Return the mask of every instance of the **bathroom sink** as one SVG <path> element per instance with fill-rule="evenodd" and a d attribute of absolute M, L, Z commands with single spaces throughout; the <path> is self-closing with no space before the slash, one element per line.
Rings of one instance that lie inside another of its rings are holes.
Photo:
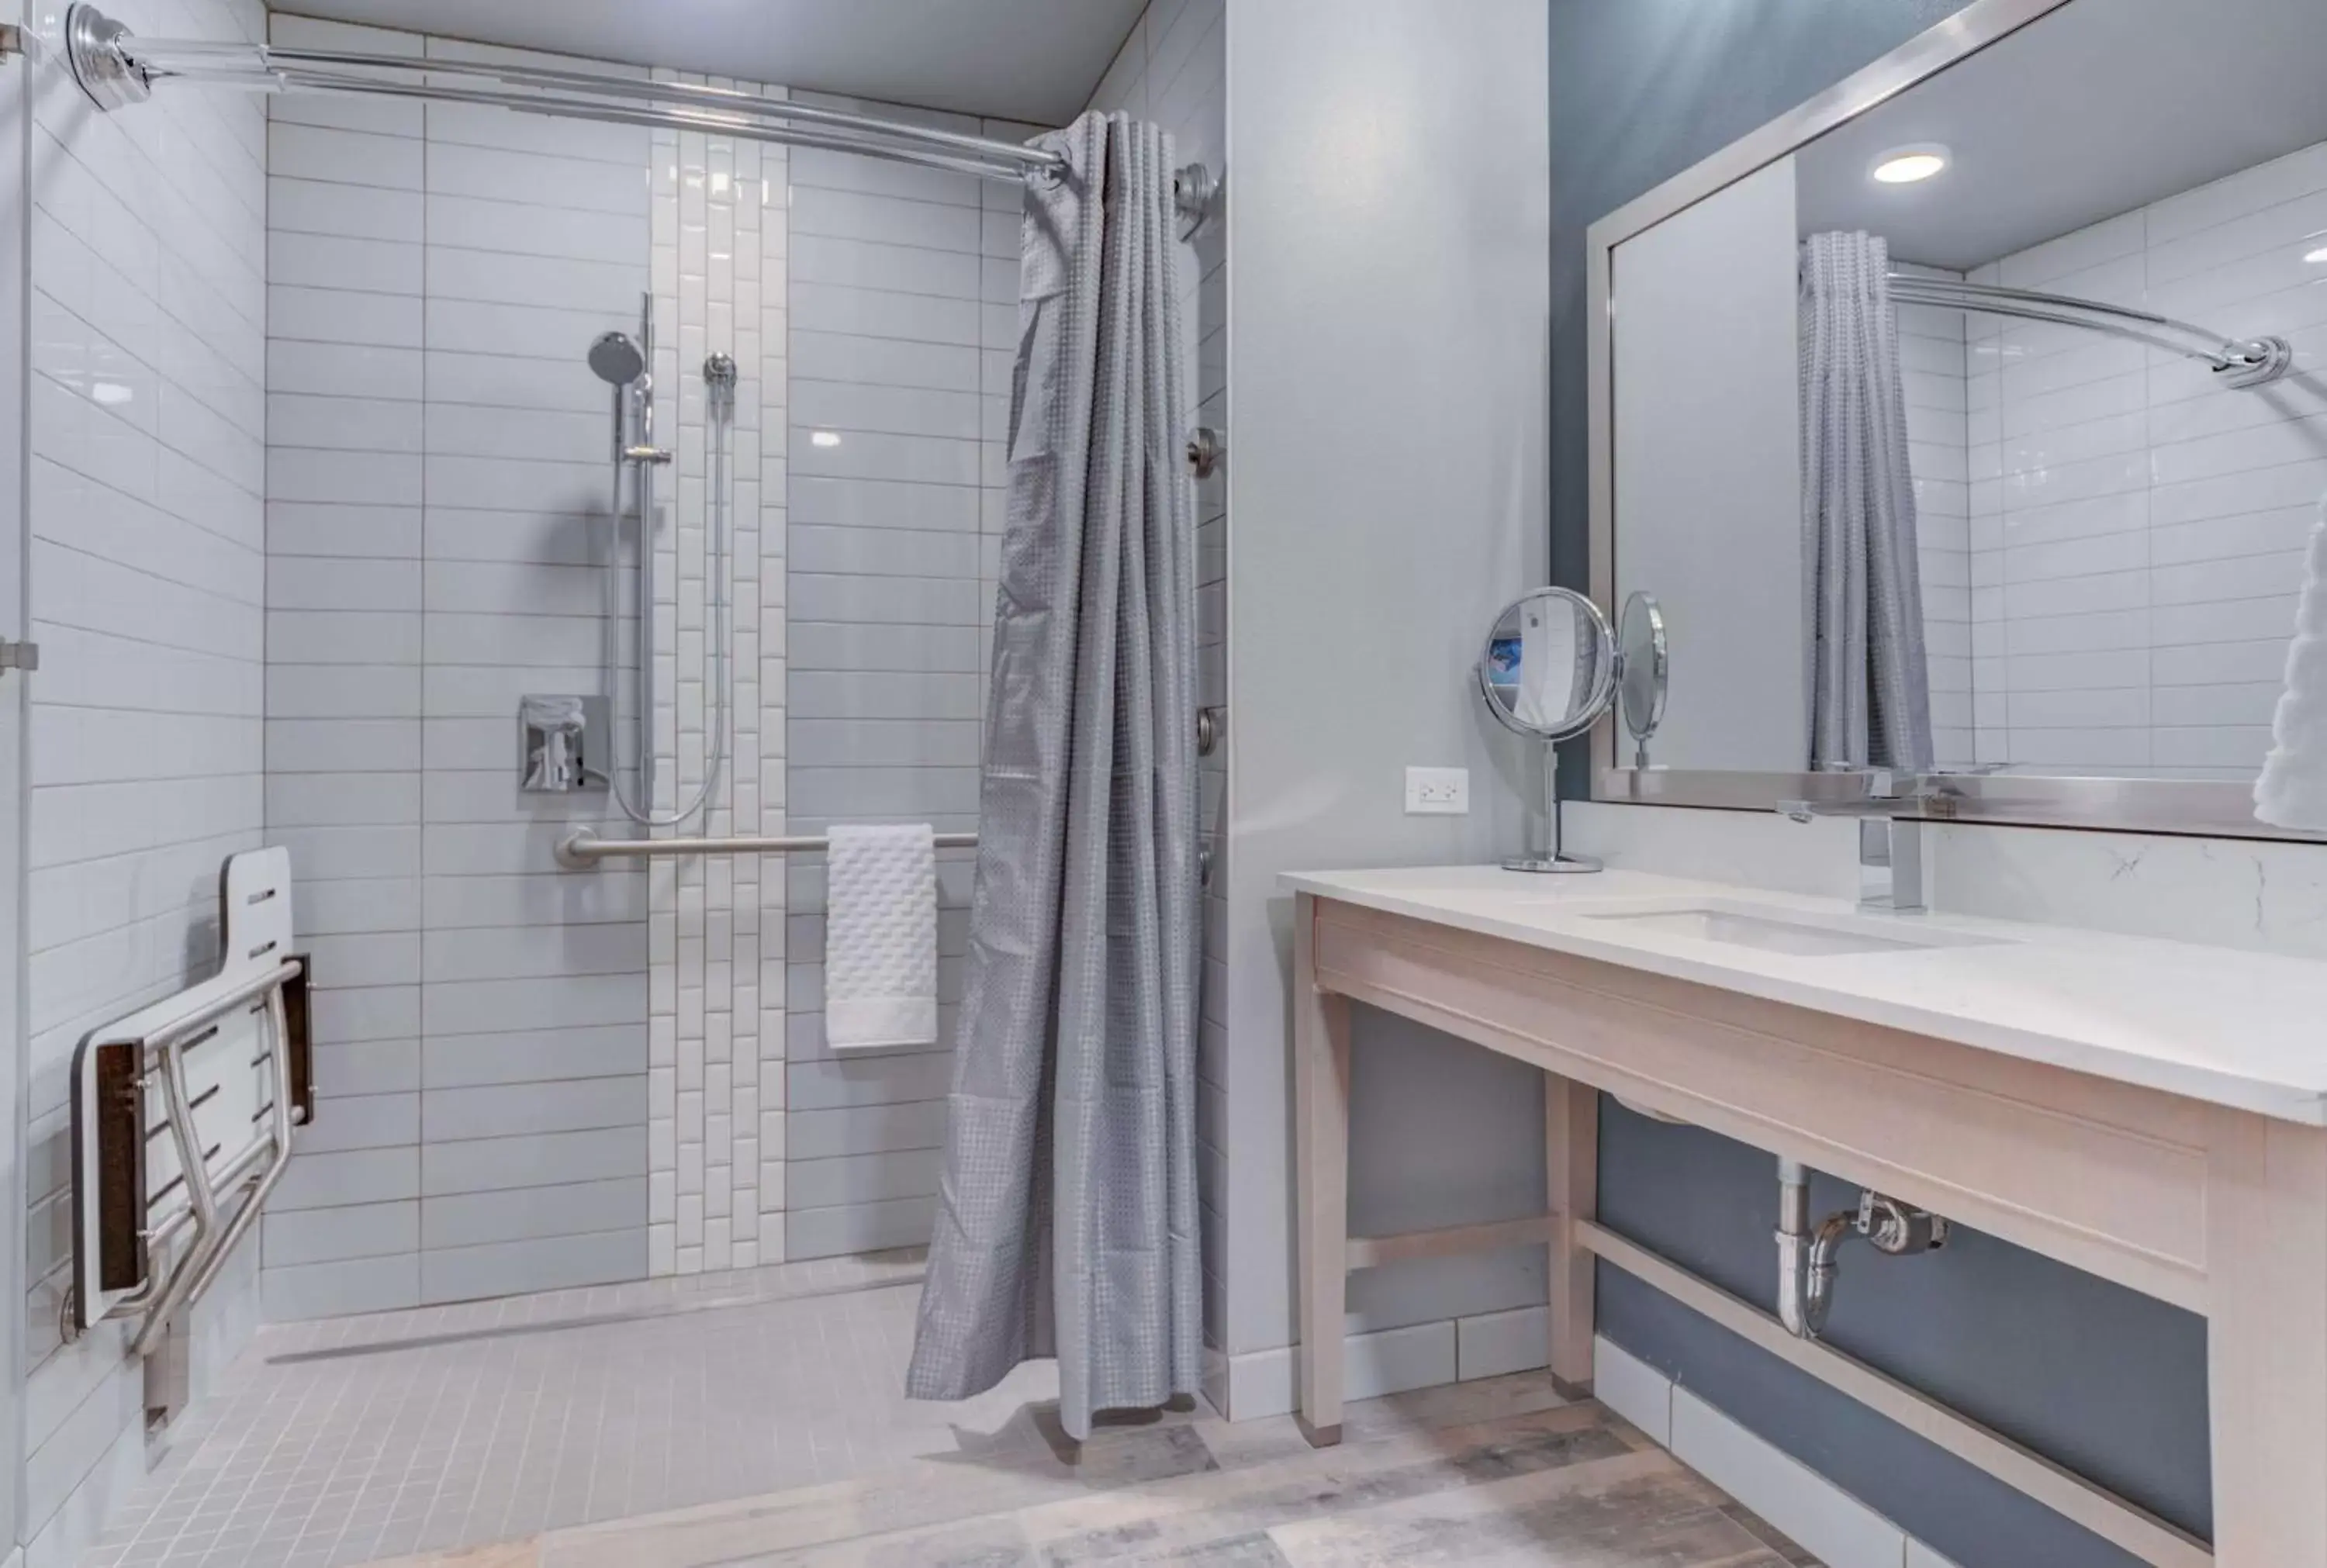
<path fill-rule="evenodd" d="M 1838 918 L 1830 921 L 1792 916 L 1732 903 L 1708 901 L 1681 906 L 1577 911 L 1584 919 L 1628 929 L 1798 957 L 1826 957 L 1874 954 L 1936 947 L 1990 945 L 2001 939 L 1958 932 L 1875 929 L 1874 921 Z"/>

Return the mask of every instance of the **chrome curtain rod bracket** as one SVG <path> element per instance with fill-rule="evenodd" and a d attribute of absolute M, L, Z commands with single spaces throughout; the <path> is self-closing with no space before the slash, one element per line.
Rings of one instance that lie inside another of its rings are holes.
<path fill-rule="evenodd" d="M 1174 204 L 1181 219 L 1178 238 L 1182 243 L 1192 239 L 1210 220 L 1221 186 L 1218 174 L 1201 163 L 1192 163 L 1176 170 L 1173 178 Z"/>
<path fill-rule="evenodd" d="M 1894 302 L 2072 326 L 2140 343 L 2209 365 L 2229 387 L 2246 389 L 2280 380 L 2294 368 L 2293 346 L 2280 336 L 2232 340 L 2201 326 L 2142 310 L 2069 295 L 1894 272 L 1887 275 Z"/>
<path fill-rule="evenodd" d="M 129 30 L 88 4 L 75 4 L 67 10 L 64 28 L 64 46 L 67 61 L 79 86 L 101 110 L 111 111 L 147 99 L 151 95 L 152 76 L 129 58 L 125 47 Z"/>

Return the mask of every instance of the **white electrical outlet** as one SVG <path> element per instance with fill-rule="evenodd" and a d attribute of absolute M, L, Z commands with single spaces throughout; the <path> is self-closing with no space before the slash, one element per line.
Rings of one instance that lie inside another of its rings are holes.
<path fill-rule="evenodd" d="M 1464 769 L 1410 767 L 1406 770 L 1405 810 L 1407 815 L 1468 815 L 1468 770 Z"/>

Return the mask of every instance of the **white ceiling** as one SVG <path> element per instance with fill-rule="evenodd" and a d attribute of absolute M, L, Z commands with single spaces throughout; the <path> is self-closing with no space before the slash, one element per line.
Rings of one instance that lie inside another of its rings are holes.
<path fill-rule="evenodd" d="M 2070 4 L 1804 148 L 1798 161 L 1803 232 L 1861 228 L 1886 237 L 1899 259 L 1967 269 L 2327 137 L 2327 5 L 2319 0 L 2073 0 Z M 1871 163 L 1884 151 L 1926 141 L 1950 146 L 1955 166 L 1923 184 L 1884 188 L 1866 177 Z"/>
<path fill-rule="evenodd" d="M 1145 0 L 282 0 L 276 10 L 633 63 L 657 65 L 1045 125 L 1063 124 L 1080 110 L 1135 22 Z"/>

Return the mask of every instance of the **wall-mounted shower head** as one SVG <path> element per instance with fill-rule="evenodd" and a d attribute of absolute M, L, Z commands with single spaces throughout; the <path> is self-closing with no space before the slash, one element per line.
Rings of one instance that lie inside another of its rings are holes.
<path fill-rule="evenodd" d="M 631 337 L 620 331 L 611 331 L 603 334 L 592 343 L 587 355 L 588 362 L 594 374 L 617 387 L 629 386 L 639 378 L 645 368 L 643 356 Z"/>

